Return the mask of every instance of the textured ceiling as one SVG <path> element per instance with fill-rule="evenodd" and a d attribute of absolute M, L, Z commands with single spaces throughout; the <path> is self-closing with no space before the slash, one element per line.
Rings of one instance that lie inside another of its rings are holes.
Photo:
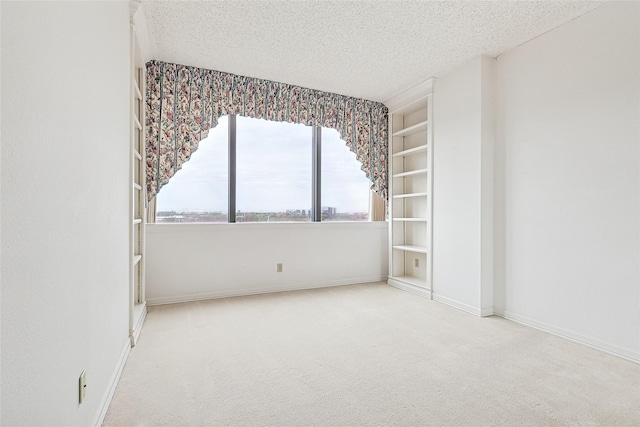
<path fill-rule="evenodd" d="M 149 28 L 154 59 L 272 80 L 379 101 L 384 101 L 433 75 L 437 77 L 480 54 L 495 56 L 569 21 L 601 4 L 590 1 L 414 1 L 407 0 L 317 1 L 204 1 L 188 2 L 142 0 L 143 7 Z"/>

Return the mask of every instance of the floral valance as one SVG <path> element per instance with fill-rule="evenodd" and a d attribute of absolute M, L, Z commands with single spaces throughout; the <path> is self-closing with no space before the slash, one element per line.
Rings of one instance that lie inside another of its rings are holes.
<path fill-rule="evenodd" d="M 380 103 L 272 81 L 187 66 L 151 60 L 147 65 L 146 118 L 147 135 L 146 146 L 147 180 L 147 196 L 150 201 L 197 149 L 200 141 L 207 137 L 209 130 L 217 125 L 218 118 L 231 113 L 249 117 L 327 127 L 336 129 L 361 164 L 373 190 L 383 198 L 387 200 L 387 158 L 388 112 L 387 107 Z"/>

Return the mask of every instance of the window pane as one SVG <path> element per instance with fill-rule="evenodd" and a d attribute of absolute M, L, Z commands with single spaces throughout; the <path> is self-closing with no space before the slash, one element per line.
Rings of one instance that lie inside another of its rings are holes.
<path fill-rule="evenodd" d="M 170 222 L 228 222 L 228 116 L 220 117 L 217 127 L 210 130 L 208 137 L 200 142 L 198 149 L 183 166 L 160 191 L 157 196 L 157 222 L 165 223 Z"/>
<path fill-rule="evenodd" d="M 351 152 L 335 129 L 322 128 L 322 174 L 321 178 L 322 208 L 322 221 L 368 221 L 370 184 L 361 168 L 361 164 L 356 158 L 355 153 Z"/>
<path fill-rule="evenodd" d="M 236 194 L 237 222 L 310 221 L 311 195 L 311 157 L 312 139 L 311 128 L 300 124 L 268 121 L 237 116 L 236 159 Z"/>

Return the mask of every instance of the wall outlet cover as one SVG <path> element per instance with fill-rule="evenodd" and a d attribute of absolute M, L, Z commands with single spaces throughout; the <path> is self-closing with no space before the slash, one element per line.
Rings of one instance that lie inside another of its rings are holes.
<path fill-rule="evenodd" d="M 86 380 L 86 370 L 84 370 L 81 374 L 79 378 L 79 401 L 80 405 L 84 401 L 86 394 L 87 381 Z"/>

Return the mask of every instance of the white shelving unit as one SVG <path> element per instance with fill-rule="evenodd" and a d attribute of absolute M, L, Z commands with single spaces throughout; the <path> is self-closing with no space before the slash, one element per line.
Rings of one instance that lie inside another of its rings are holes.
<path fill-rule="evenodd" d="M 390 170 L 389 231 L 389 285 L 425 296 L 431 297 L 432 241 L 432 154 L 433 139 L 432 134 L 432 95 L 430 89 L 427 94 L 423 94 L 417 99 L 406 93 L 399 97 L 390 109 L 389 119 L 390 125 L 389 152 L 391 153 L 389 165 Z"/>
<path fill-rule="evenodd" d="M 145 148 L 144 133 L 145 113 L 144 109 L 145 101 L 143 95 L 146 89 L 145 84 L 145 62 L 137 32 L 134 18 L 138 4 L 132 3 L 130 11 L 131 15 L 130 51 L 131 56 L 130 85 L 131 102 L 130 107 L 131 114 L 130 119 L 130 176 L 131 180 L 130 201 L 130 296 L 130 314 L 129 324 L 131 345 L 134 346 L 140 331 L 146 315 L 145 284 L 145 263 L 146 259 L 145 248 L 146 198 Z"/>

